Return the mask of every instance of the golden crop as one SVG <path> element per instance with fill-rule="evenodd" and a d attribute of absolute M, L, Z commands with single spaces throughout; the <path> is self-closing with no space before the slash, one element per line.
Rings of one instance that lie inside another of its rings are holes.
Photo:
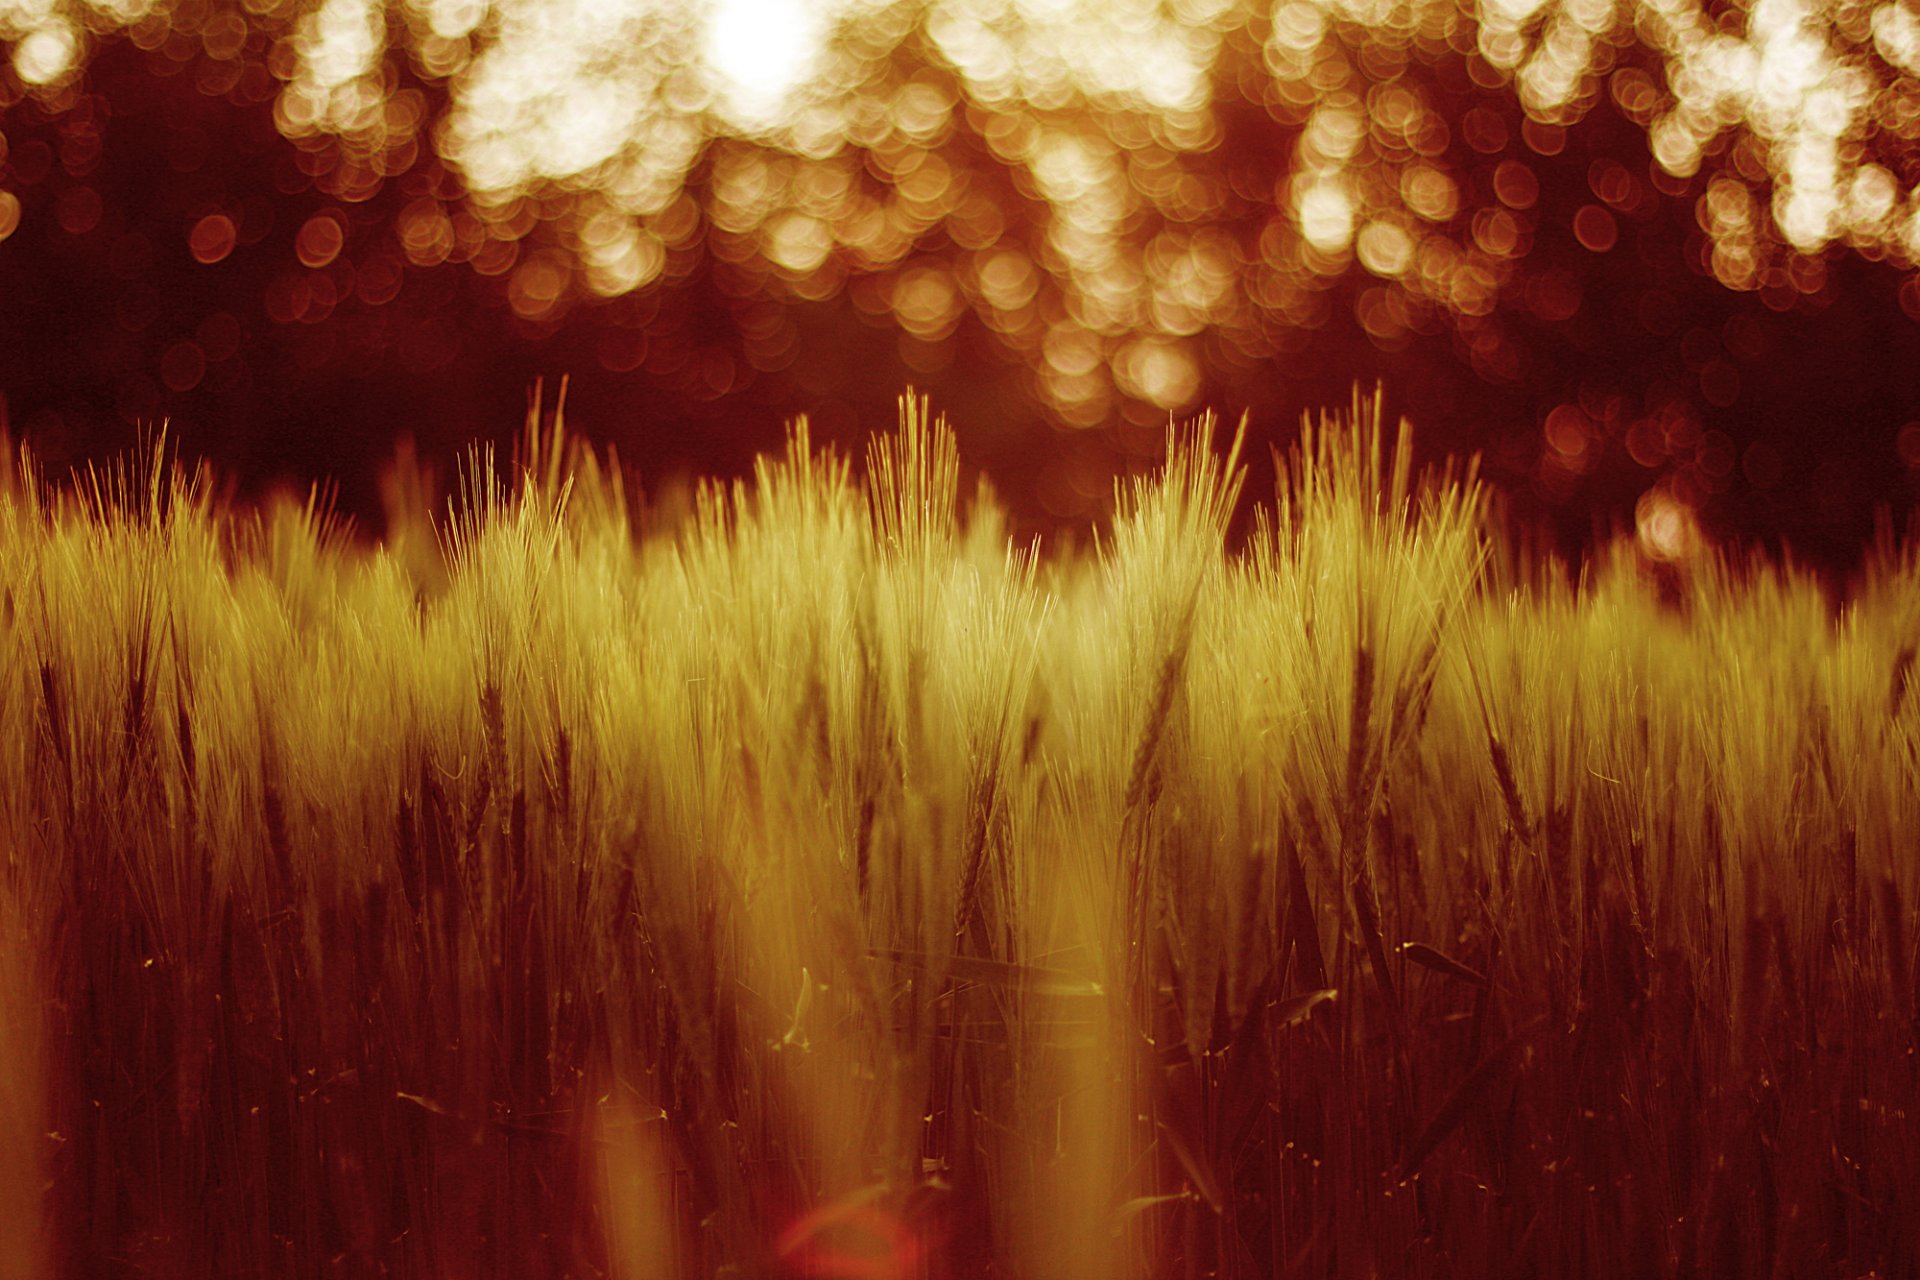
<path fill-rule="evenodd" d="M 1225 548 L 1240 472 L 1203 426 L 1171 434 L 1165 473 L 1124 493 L 1111 535 L 1083 556 L 1010 547 L 989 496 L 960 508 L 954 438 L 912 399 L 863 471 L 810 449 L 804 424 L 748 486 L 708 488 L 679 528 L 653 528 L 610 468 L 536 430 L 511 477 L 477 456 L 453 517 L 362 547 L 309 506 L 230 511 L 160 461 L 54 490 L 23 460 L 0 495 L 0 1276 L 1461 1276 L 1908 1275 L 1920 1264 L 1914 936 L 1920 567 L 1890 548 L 1838 606 L 1804 573 L 1708 562 L 1665 604 L 1622 552 L 1578 581 L 1503 553 L 1471 467 L 1421 479 L 1368 405 L 1308 432 L 1243 547 Z"/>

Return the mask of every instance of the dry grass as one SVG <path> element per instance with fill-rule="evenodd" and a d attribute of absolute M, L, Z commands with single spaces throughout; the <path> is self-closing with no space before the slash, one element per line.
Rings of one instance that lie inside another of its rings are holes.
<path fill-rule="evenodd" d="M 134 1276 L 1906 1276 L 1920 1268 L 1915 921 L 1920 704 L 1911 691 L 1920 562 L 1890 547 L 1837 611 L 1808 577 L 1759 565 L 1703 565 L 1673 609 L 1620 552 L 1580 582 L 1499 556 L 1471 468 L 1420 478 L 1368 404 L 1308 432 L 1243 550 L 1222 549 L 1241 471 L 1204 425 L 1173 434 L 1163 475 L 1125 491 L 1112 533 L 1083 558 L 1009 548 L 988 495 L 961 510 L 953 438 L 913 400 L 861 473 L 795 437 L 748 485 L 708 489 L 673 528 L 627 497 L 616 469 L 536 428 L 510 475 L 476 456 L 449 519 L 399 524 L 383 549 L 362 548 L 310 504 L 231 512 L 161 463 L 50 488 L 23 455 L 0 497 L 0 1276 Z M 427 482 L 402 468 L 390 491 L 417 502 Z"/>

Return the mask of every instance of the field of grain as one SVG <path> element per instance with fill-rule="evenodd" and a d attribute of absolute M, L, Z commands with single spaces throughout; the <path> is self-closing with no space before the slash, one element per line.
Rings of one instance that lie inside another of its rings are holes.
<path fill-rule="evenodd" d="M 1237 445 L 1204 425 L 1172 432 L 1163 474 L 1130 488 L 1092 551 L 1010 547 L 990 495 L 959 494 L 954 437 L 909 398 L 899 428 L 855 462 L 811 450 L 803 424 L 748 485 L 705 490 L 685 520 L 661 517 L 591 453 L 534 429 L 511 467 L 476 456 L 445 519 L 398 524 L 376 549 L 299 504 L 229 511 L 155 451 L 120 471 L 51 484 L 23 453 L 0 478 L 0 1277 L 823 1277 L 1902 1277 L 1920 1272 L 1920 1126 L 1915 907 L 1920 901 L 1920 559 L 1890 544 L 1842 597 L 1794 570 L 1708 559 L 1658 588 L 1624 545 L 1576 580 L 1510 551 L 1469 466 L 1416 478 L 1407 441 L 1365 403 L 1308 431 L 1246 537 L 1225 538 L 1241 485 Z"/>

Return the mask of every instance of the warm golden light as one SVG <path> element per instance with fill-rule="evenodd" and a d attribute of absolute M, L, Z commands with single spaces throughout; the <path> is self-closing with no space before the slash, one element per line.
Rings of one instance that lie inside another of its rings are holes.
<path fill-rule="evenodd" d="M 717 78 L 725 112 L 736 123 L 749 128 L 777 122 L 787 97 L 812 74 L 831 15 L 820 0 L 719 0 L 708 10 L 701 48 L 702 59 Z"/>
<path fill-rule="evenodd" d="M 714 0 L 405 0 L 329 0 L 299 13 L 271 0 L 234 12 L 116 0 L 58 8 L 36 0 L 0 0 L 0 36 L 23 91 L 58 96 L 83 73 L 92 42 L 121 29 L 146 50 L 187 38 L 232 72 L 204 78 L 207 93 L 227 93 L 251 58 L 276 89 L 275 117 L 320 192 L 347 208 L 406 174 L 408 198 L 366 282 L 283 283 L 280 313 L 294 296 L 391 296 L 397 267 L 460 263 L 503 280 L 515 315 L 547 324 L 581 298 L 611 298 L 682 279 L 705 254 L 739 303 L 829 297 L 858 277 L 909 338 L 939 343 L 970 315 L 1026 362 L 1061 422 L 1148 421 L 1188 388 L 1196 338 L 1256 354 L 1326 320 L 1326 284 L 1352 270 L 1372 279 L 1351 301 L 1364 332 L 1388 346 L 1431 321 L 1492 315 L 1541 235 L 1607 255 L 1630 242 L 1662 193 L 1697 200 L 1700 267 L 1728 286 L 1786 298 L 1817 290 L 1827 275 L 1817 256 L 1835 243 L 1904 267 L 1920 258 L 1920 205 L 1904 155 L 1920 140 L 1920 18 L 1898 3 L 1772 0 L 1717 14 L 1693 0 L 1281 0 Z M 1654 165 L 1590 161 L 1590 200 L 1568 209 L 1541 201 L 1542 166 L 1567 151 L 1567 128 L 1603 104 L 1646 131 Z M 1224 78 L 1288 140 L 1259 191 L 1237 189 L 1210 155 L 1225 140 L 1215 87 Z M 348 256 L 347 218 L 327 213 L 299 231 L 298 261 L 323 272 Z M 1469 51 L 1480 102 L 1451 119 L 1434 77 Z M 236 247 L 228 214 L 203 210 L 189 238 L 196 259 L 217 263 Z M 54 213 L 63 229 L 82 235 L 100 219 L 85 193 L 68 192 Z M 1580 298 L 1549 282 L 1523 301 L 1540 318 L 1575 314 Z M 1039 216 L 1021 217 L 999 186 L 1004 166 Z M 1467 343 L 1496 364 L 1492 333 Z M 986 154 L 947 145 L 968 130 Z M 1652 59 L 1622 56 L 1635 40 Z"/>
<path fill-rule="evenodd" d="M 1687 559 L 1702 550 L 1703 542 L 1693 509 L 1670 493 L 1658 488 L 1643 494 L 1636 511 L 1636 526 L 1639 545 L 1646 554 L 1658 561 L 1675 562 Z"/>
<path fill-rule="evenodd" d="M 863 469 L 813 445 L 805 417 L 750 482 L 706 484 L 682 523 L 632 509 L 614 457 L 573 445 L 533 407 L 511 471 L 476 449 L 443 516 L 410 449 L 388 471 L 383 542 L 343 536 L 311 502 L 239 507 L 162 458 L 46 482 L 30 448 L 0 483 L 0 1188 L 0 1275 L 217 1275 L 816 1280 L 1425 1278 L 1468 1280 L 1523 1271 L 1598 1277 L 1756 1274 L 1752 1259 L 1815 1259 L 1795 1275 L 1913 1276 L 1915 1245 L 1890 1210 L 1913 1203 L 1914 1025 L 1920 558 L 1888 545 L 1837 602 L 1816 576 L 1714 552 L 1676 479 L 1576 581 L 1500 528 L 1490 493 L 1458 459 L 1421 475 L 1374 405 L 1308 426 L 1241 536 L 1244 428 L 1222 449 L 1210 420 L 1167 432 L 1163 464 L 1129 483 L 1096 548 L 1016 545 L 990 490 L 964 502 L 957 436 L 905 397 L 900 431 L 871 436 Z M 1123 345 L 1114 385 L 1164 405 L 1191 389 L 1188 341 L 1140 338 Z M 1040 340 L 1070 402 L 1105 395 L 1099 337 L 1063 322 Z M 1605 405 L 1588 395 L 1546 416 L 1547 485 L 1582 467 Z M 937 325 L 966 284 L 916 257 L 882 306 Z M 531 314 L 559 296 L 565 266 L 536 252 L 509 277 Z M 1731 444 L 1670 419 L 1647 445 L 1731 467 Z M 168 350 L 168 381 L 192 381 L 214 361 L 212 330 Z M 1098 481 L 1068 470 L 1048 500 L 1069 509 Z M 1365 284 L 1387 320 L 1402 296 Z"/>

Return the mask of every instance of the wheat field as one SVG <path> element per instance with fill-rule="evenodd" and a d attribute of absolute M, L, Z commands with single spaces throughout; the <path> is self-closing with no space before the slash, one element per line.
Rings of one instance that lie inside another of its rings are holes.
<path fill-rule="evenodd" d="M 962 496 L 954 435 L 913 397 L 860 463 L 811 448 L 803 420 L 748 484 L 704 487 L 684 520 L 668 520 L 536 411 L 512 466 L 476 452 L 441 519 L 419 501 L 376 547 L 307 502 L 230 509 L 153 445 L 135 463 L 53 484 L 22 450 L 0 483 L 0 1277 L 324 1277 L 1896 1277 L 1920 1274 L 1920 1126 L 1915 907 L 1920 900 L 1920 557 L 1889 542 L 1844 594 L 1802 571 L 1722 555 L 1660 590 L 1622 543 L 1577 576 L 1513 551 L 1470 464 L 1415 475 L 1409 437 L 1365 401 L 1307 428 L 1248 532 L 1228 535 L 1241 495 L 1240 445 L 1204 422 L 1170 432 L 1164 469 L 1118 494 L 1118 515 L 1089 551 L 1012 546 L 990 492 Z"/>

